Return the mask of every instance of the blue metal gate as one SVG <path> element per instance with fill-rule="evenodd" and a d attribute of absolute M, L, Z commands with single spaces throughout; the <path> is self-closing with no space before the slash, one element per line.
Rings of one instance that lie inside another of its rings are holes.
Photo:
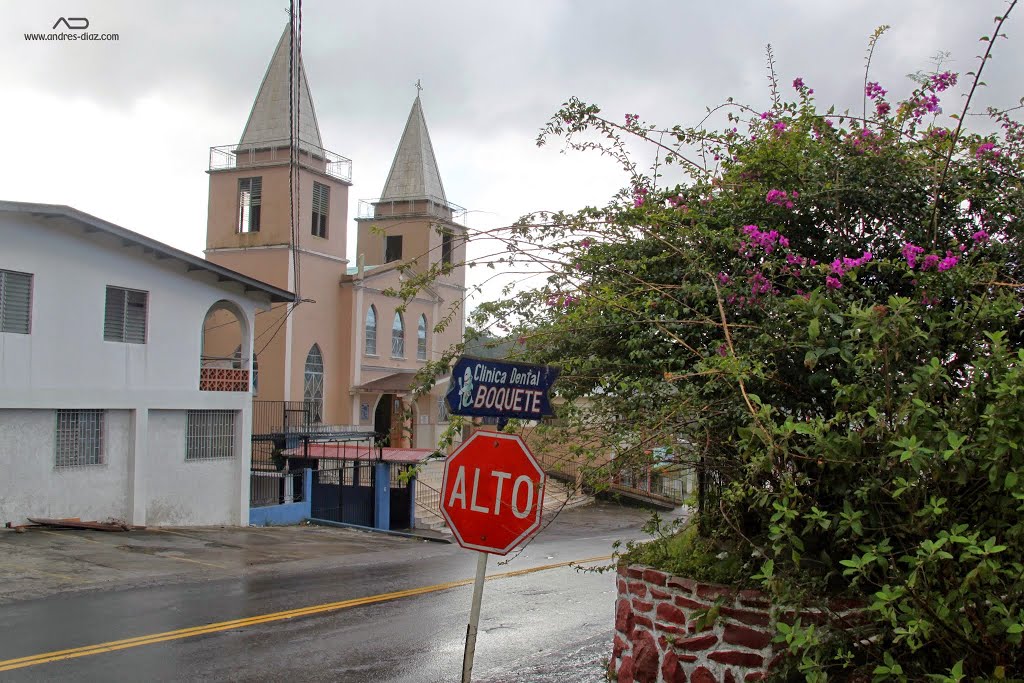
<path fill-rule="evenodd" d="M 351 460 L 336 460 L 334 461 L 321 461 L 321 468 L 313 472 L 311 511 L 313 518 L 359 525 L 373 528 L 375 521 L 375 479 L 374 468 L 371 462 Z"/>

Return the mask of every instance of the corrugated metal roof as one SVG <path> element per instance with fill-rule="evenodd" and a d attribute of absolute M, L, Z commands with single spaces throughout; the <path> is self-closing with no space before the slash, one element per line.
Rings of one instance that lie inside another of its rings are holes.
<path fill-rule="evenodd" d="M 184 252 L 158 241 L 65 205 L 58 205 L 5 201 L 0 201 L 0 213 L 22 213 L 27 215 L 66 219 L 78 225 L 87 232 L 101 232 L 120 241 L 121 247 L 136 246 L 158 259 L 169 258 L 185 264 L 188 272 L 201 271 L 215 275 L 218 282 L 230 282 L 243 286 L 245 291 L 256 291 L 264 293 L 274 302 L 295 302 L 295 294 Z"/>

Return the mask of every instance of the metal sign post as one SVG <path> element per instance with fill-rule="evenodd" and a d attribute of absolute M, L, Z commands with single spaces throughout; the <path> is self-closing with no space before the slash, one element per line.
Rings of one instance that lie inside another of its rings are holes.
<path fill-rule="evenodd" d="M 475 647 L 481 608 L 482 596 L 488 553 L 484 552 L 478 552 L 478 560 L 469 622 L 467 626 L 467 631 L 463 662 L 462 683 L 471 683 L 471 677 L 475 652 Z"/>

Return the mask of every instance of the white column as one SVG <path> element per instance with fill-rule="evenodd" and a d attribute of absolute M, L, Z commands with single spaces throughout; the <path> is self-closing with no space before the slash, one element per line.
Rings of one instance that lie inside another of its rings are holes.
<path fill-rule="evenodd" d="M 130 437 L 131 441 L 128 462 L 128 477 L 129 489 L 128 504 L 129 524 L 141 526 L 146 525 L 147 500 L 148 442 L 148 408 L 138 408 L 130 412 Z"/>
<path fill-rule="evenodd" d="M 251 458 L 252 446 L 251 440 L 252 430 L 252 400 L 242 401 L 242 409 L 236 414 L 238 418 L 235 427 L 235 460 L 238 464 L 237 477 L 238 486 L 236 490 L 237 512 L 237 519 L 234 523 L 243 526 L 249 526 L 250 488 Z"/>

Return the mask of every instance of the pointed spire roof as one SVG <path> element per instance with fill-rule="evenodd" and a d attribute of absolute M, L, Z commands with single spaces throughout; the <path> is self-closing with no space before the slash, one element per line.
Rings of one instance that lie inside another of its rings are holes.
<path fill-rule="evenodd" d="M 427 127 L 418 93 L 411 110 L 388 177 L 383 190 L 381 199 L 401 199 L 413 197 L 431 197 L 439 199 L 443 202 L 447 201 Z"/>
<path fill-rule="evenodd" d="M 289 136 L 289 56 L 291 44 L 290 24 L 285 27 L 263 79 L 238 146 L 256 146 L 266 142 L 287 140 Z M 299 124 L 298 136 L 301 141 L 322 147 L 320 134 L 303 64 L 299 58 L 297 79 L 298 83 L 297 97 Z"/>

